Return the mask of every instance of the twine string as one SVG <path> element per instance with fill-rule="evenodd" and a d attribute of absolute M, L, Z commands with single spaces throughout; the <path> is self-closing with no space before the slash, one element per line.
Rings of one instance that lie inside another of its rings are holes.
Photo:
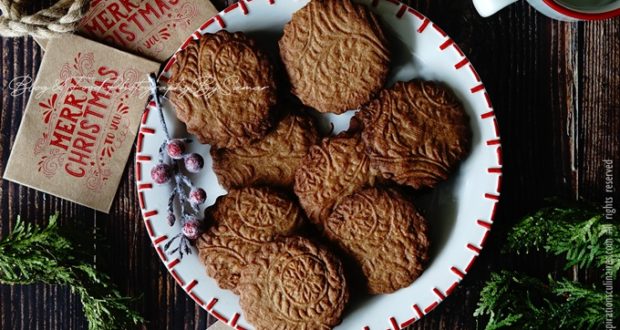
<path fill-rule="evenodd" d="M 62 33 L 72 32 L 76 30 L 79 23 L 86 13 L 88 9 L 91 0 L 60 0 L 50 7 L 42 9 L 34 14 L 28 15 L 27 10 L 31 3 L 30 0 L 0 0 L 0 10 L 2 14 L 0 17 L 0 35 L 6 37 L 19 37 L 29 35 L 44 38 L 52 38 L 57 36 Z"/>

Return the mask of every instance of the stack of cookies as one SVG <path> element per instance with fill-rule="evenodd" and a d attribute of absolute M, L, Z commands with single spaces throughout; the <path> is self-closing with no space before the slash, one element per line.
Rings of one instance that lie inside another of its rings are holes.
<path fill-rule="evenodd" d="M 202 143 L 210 144 L 214 170 L 220 182 L 229 192 L 204 213 L 209 227 L 196 243 L 207 272 L 221 287 L 238 294 L 246 319 L 259 329 L 330 329 L 340 323 L 351 290 L 368 294 L 387 294 L 410 285 L 421 275 L 428 260 L 429 241 L 427 220 L 417 211 L 407 191 L 432 188 L 449 177 L 469 153 L 471 136 L 468 117 L 459 101 L 449 89 L 440 83 L 418 80 L 399 82 L 388 88 L 386 82 L 390 68 L 390 47 L 380 23 L 367 7 L 344 0 L 313 0 L 292 16 L 279 43 L 281 62 L 266 55 L 248 35 L 223 31 L 206 35 L 177 55 L 167 94 L 177 110 L 177 116 Z M 339 114 L 359 108 L 348 131 L 334 136 L 320 136 L 313 114 L 330 113 Z"/>

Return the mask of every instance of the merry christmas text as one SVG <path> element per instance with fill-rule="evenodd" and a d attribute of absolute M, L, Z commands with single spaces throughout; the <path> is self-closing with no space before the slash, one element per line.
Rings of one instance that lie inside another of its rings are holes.
<path fill-rule="evenodd" d="M 82 30 L 89 34 L 102 36 L 109 42 L 125 46 L 129 43 L 135 42 L 138 36 L 154 26 L 158 21 L 167 17 L 170 13 L 175 5 L 179 4 L 179 0 L 159 0 L 149 1 L 127 0 L 120 0 L 102 4 L 97 12 L 88 16 L 88 20 L 81 22 Z"/>
<path fill-rule="evenodd" d="M 118 72 L 103 66 L 98 69 L 98 78 L 83 81 L 75 78 L 66 81 L 69 85 L 66 94 L 62 96 L 60 108 L 53 127 L 53 132 L 50 138 L 50 146 L 56 147 L 65 151 L 67 155 L 64 170 L 70 175 L 78 178 L 85 176 L 89 167 L 95 164 L 98 150 L 97 145 L 99 141 L 104 144 L 114 144 L 114 135 L 109 132 L 105 132 L 113 99 L 113 88 L 119 77 Z"/>

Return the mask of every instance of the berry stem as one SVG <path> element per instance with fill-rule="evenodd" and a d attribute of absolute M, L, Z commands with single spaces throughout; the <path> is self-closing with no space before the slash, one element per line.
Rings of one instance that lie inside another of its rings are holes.
<path fill-rule="evenodd" d="M 163 110 L 161 106 L 160 97 L 158 89 L 157 79 L 155 74 L 152 72 L 149 76 L 150 88 L 153 99 L 155 103 L 156 108 L 159 114 L 161 125 L 164 131 L 166 137 L 166 141 L 170 141 L 170 136 L 166 122 L 164 117 Z"/>
<path fill-rule="evenodd" d="M 159 161 L 162 171 L 156 172 L 152 172 L 152 176 L 157 175 L 158 178 L 162 177 L 162 172 L 169 176 L 174 177 L 174 188 L 170 194 L 167 207 L 168 215 L 168 221 L 171 226 L 176 222 L 174 201 L 178 200 L 181 216 L 179 220 L 182 228 L 182 232 L 172 238 L 164 245 L 164 249 L 171 254 L 178 252 L 181 259 L 184 254 L 191 254 L 191 242 L 197 238 L 200 233 L 200 223 L 201 219 L 197 216 L 200 211 L 199 204 L 193 203 L 190 197 L 191 193 L 195 188 L 188 176 L 182 171 L 183 165 L 188 172 L 195 173 L 201 170 L 204 165 L 204 160 L 200 155 L 196 154 L 185 155 L 185 147 L 184 143 L 191 143 L 191 139 L 172 140 L 170 136 L 161 105 L 156 75 L 149 74 L 150 90 L 158 112 L 161 126 L 165 134 L 165 140 L 159 148 Z M 191 168 L 188 168 L 184 161 L 191 158 Z M 178 240 L 177 246 L 169 251 L 173 243 Z M 164 183 L 170 181 L 169 179 L 164 180 L 160 178 L 159 182 Z M 205 198 L 204 190 L 200 189 L 204 195 L 201 199 Z"/>

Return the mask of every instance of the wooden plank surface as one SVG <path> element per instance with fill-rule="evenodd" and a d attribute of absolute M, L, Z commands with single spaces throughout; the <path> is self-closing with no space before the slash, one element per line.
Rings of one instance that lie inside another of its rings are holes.
<path fill-rule="evenodd" d="M 505 168 L 502 198 L 495 226 L 486 248 L 462 284 L 448 299 L 411 329 L 476 329 L 476 322 L 472 315 L 481 285 L 491 270 L 516 262 L 524 271 L 536 274 L 559 270 L 543 260 L 526 260 L 501 257 L 499 251 L 507 230 L 522 215 L 540 206 L 544 197 L 584 198 L 600 204 L 604 195 L 603 159 L 615 160 L 615 178 L 620 176 L 620 19 L 574 24 L 555 22 L 539 14 L 522 2 L 489 19 L 479 18 L 469 1 L 439 0 L 405 1 L 427 15 L 456 40 L 478 70 L 493 100 L 501 130 Z M 216 320 L 202 310 L 175 284 L 152 249 L 141 220 L 135 194 L 133 168 L 131 163 L 126 170 L 110 215 L 104 215 L 6 181 L 0 182 L 0 236 L 10 231 L 18 215 L 32 223 L 45 223 L 50 214 L 60 211 L 62 225 L 82 224 L 92 229 L 97 226 L 97 234 L 106 236 L 111 247 L 98 249 L 97 261 L 108 259 L 114 262 L 101 265 L 126 294 L 143 296 L 134 306 L 148 319 L 147 329 L 204 329 Z M 86 329 L 86 324 L 78 299 L 65 288 L 45 285 L 21 287 L 0 286 L 0 329 Z M 0 173 L 4 171 L 28 95 L 12 96 L 9 89 L 13 78 L 23 76 L 35 77 L 43 53 L 31 38 L 4 39 L 0 40 L 0 79 L 2 86 L 0 109 Z M 222 10 L 231 1 L 213 0 L 217 7 Z"/>

